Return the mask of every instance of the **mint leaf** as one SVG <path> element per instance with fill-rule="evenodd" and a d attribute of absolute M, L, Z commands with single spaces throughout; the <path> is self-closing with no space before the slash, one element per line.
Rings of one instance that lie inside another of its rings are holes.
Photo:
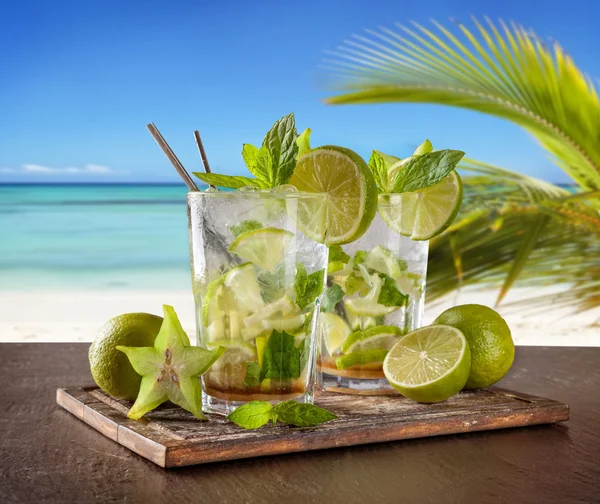
<path fill-rule="evenodd" d="M 273 407 L 274 414 L 277 416 L 277 420 L 286 423 L 299 427 L 312 427 L 338 418 L 335 414 L 313 404 L 303 403 L 298 403 L 292 400 L 279 403 Z"/>
<path fill-rule="evenodd" d="M 278 380 L 295 379 L 299 377 L 301 371 L 300 366 L 300 351 L 295 345 L 295 340 L 293 336 L 285 332 L 273 331 L 265 348 L 263 360 L 263 368 L 261 376 L 261 381 L 264 379 L 274 379 Z"/>
<path fill-rule="evenodd" d="M 260 366 L 256 362 L 252 361 L 247 361 L 246 373 L 244 383 L 245 386 L 255 386 L 260 384 L 262 380 L 261 379 L 261 375 L 262 371 Z"/>
<path fill-rule="evenodd" d="M 279 299 L 285 295 L 286 279 L 286 267 L 285 262 L 279 266 L 275 272 L 271 272 L 264 270 L 259 270 L 257 277 L 261 289 L 263 300 L 267 303 L 271 303 Z"/>
<path fill-rule="evenodd" d="M 341 245 L 331 245 L 329 248 L 329 262 L 336 262 L 338 261 L 347 264 L 350 260 L 350 256 L 342 249 Z"/>
<path fill-rule="evenodd" d="M 398 307 L 405 306 L 409 300 L 409 296 L 405 295 L 399 290 L 395 281 L 386 274 L 380 273 L 378 276 L 384 280 L 376 303 L 389 307 Z"/>
<path fill-rule="evenodd" d="M 412 155 L 419 156 L 430 152 L 434 149 L 431 143 L 427 138 L 423 143 L 418 146 Z"/>
<path fill-rule="evenodd" d="M 222 175 L 214 173 L 192 172 L 195 176 L 207 184 L 222 187 L 234 189 L 238 189 L 243 187 L 250 186 L 258 188 L 262 188 L 261 182 L 256 179 L 254 179 L 242 176 L 236 176 Z"/>
<path fill-rule="evenodd" d="M 311 129 L 307 128 L 297 137 L 296 142 L 298 146 L 298 150 L 297 159 L 311 149 L 310 145 L 310 141 Z"/>
<path fill-rule="evenodd" d="M 304 266 L 301 262 L 297 264 L 294 287 L 296 296 L 296 304 L 302 309 L 308 305 L 315 301 L 316 297 L 322 292 L 325 279 L 325 269 L 319 270 L 308 275 Z"/>
<path fill-rule="evenodd" d="M 240 235 L 246 232 L 263 228 L 262 224 L 258 220 L 248 219 L 250 220 L 245 220 L 237 224 L 231 226 L 230 230 L 236 239 Z"/>
<path fill-rule="evenodd" d="M 377 185 L 381 190 L 385 190 L 387 187 L 387 168 L 384 160 L 379 153 L 373 149 L 368 165 L 372 172 L 375 179 Z"/>
<path fill-rule="evenodd" d="M 273 174 L 271 178 L 273 182 L 272 187 L 288 183 L 293 173 L 296 163 L 296 157 L 298 153 L 298 146 L 296 142 L 297 136 L 294 114 L 292 113 L 277 121 L 266 135 L 262 145 L 268 149 L 272 160 L 272 166 Z"/>
<path fill-rule="evenodd" d="M 250 144 L 244 144 L 243 146 L 242 155 L 248 169 L 256 178 L 262 182 L 265 187 L 272 188 L 277 186 L 276 178 L 276 174 L 273 168 L 273 162 L 272 157 L 267 147 L 263 146 L 259 149 Z"/>
<path fill-rule="evenodd" d="M 457 165 L 465 153 L 457 150 L 442 150 L 427 153 L 413 158 L 408 161 L 402 170 L 399 171 L 391 185 L 391 192 L 395 193 L 416 191 L 433 185 L 439 182 L 451 172 Z"/>
<path fill-rule="evenodd" d="M 336 305 L 342 300 L 344 296 L 344 292 L 340 285 L 335 284 L 326 289 L 321 299 L 321 311 L 326 312 L 330 312 L 334 311 Z"/>
<path fill-rule="evenodd" d="M 266 424 L 274 418 L 274 413 L 273 408 L 270 403 L 263 401 L 251 401 L 237 408 L 228 415 L 227 419 L 246 429 L 256 429 Z"/>

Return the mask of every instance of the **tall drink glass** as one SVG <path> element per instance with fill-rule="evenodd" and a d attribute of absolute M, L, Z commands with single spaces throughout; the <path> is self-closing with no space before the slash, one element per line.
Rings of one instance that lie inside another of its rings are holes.
<path fill-rule="evenodd" d="M 321 341 L 319 360 L 320 380 L 324 389 L 337 392 L 370 395 L 383 395 L 395 393 L 384 376 L 382 365 L 386 353 L 400 336 L 421 326 L 423 316 L 428 247 L 428 241 L 415 241 L 399 233 L 397 223 L 401 220 L 402 204 L 399 194 L 380 194 L 378 204 L 378 212 L 366 233 L 356 241 L 331 250 L 330 255 L 327 288 L 333 299 L 342 299 L 333 307 L 324 304 L 325 313 L 321 313 L 320 323 Z"/>
<path fill-rule="evenodd" d="M 187 201 L 192 278 L 196 312 L 197 344 L 209 349 L 218 346 L 226 347 L 227 351 L 202 378 L 204 411 L 227 414 L 239 405 L 252 400 L 312 402 L 314 395 L 318 333 L 319 297 L 325 281 L 327 265 L 327 247 L 311 240 L 300 231 L 297 224 L 307 209 L 322 206 L 324 195 L 293 192 L 188 192 Z"/>

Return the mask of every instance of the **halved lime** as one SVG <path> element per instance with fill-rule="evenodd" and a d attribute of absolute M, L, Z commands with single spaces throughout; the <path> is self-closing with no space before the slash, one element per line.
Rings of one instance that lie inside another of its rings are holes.
<path fill-rule="evenodd" d="M 339 348 L 350 333 L 351 332 L 349 326 L 343 318 L 333 313 L 327 312 L 319 314 L 319 318 L 320 332 L 327 351 L 329 355 L 333 355 Z"/>
<path fill-rule="evenodd" d="M 228 250 L 246 261 L 250 262 L 267 271 L 274 272 L 279 264 L 283 261 L 286 250 L 290 244 L 294 237 L 294 233 L 283 229 L 269 227 L 250 231 L 240 234 L 231 244 Z"/>
<path fill-rule="evenodd" d="M 419 402 L 428 403 L 443 401 L 460 391 L 464 387 L 470 372 L 471 360 L 471 352 L 466 339 L 462 332 L 452 327 L 443 325 L 425 327 L 416 330 L 399 339 L 386 356 L 383 366 L 383 371 L 390 384 L 404 396 Z"/>
<path fill-rule="evenodd" d="M 423 190 L 413 192 L 399 193 L 381 195 L 379 201 L 379 212 L 386 224 L 402 235 L 410 237 L 414 240 L 427 240 L 441 233 L 452 223 L 459 211 L 462 200 L 462 182 L 457 172 L 453 171 L 440 182 Z"/>
<path fill-rule="evenodd" d="M 343 353 L 348 353 L 358 351 L 374 349 L 380 349 L 389 350 L 393 344 L 397 341 L 398 337 L 403 335 L 403 331 L 397 327 L 385 325 L 370 328 L 363 331 L 356 331 L 352 333 L 345 339 L 340 348 Z"/>
<path fill-rule="evenodd" d="M 352 242 L 364 234 L 375 216 L 377 208 L 377 190 L 374 178 L 366 163 L 357 153 L 345 148 L 334 146 L 324 146 L 310 151 L 299 158 L 290 182 L 300 191 L 312 193 L 327 193 L 325 204 L 318 200 L 298 206 L 298 226 L 308 236 L 316 241 L 329 244 L 342 244 Z"/>
<path fill-rule="evenodd" d="M 364 366 L 370 364 L 380 363 L 384 361 L 388 350 L 382 349 L 369 349 L 371 350 L 358 351 L 343 355 L 336 359 L 336 367 L 339 369 L 345 369 L 352 366 Z"/>

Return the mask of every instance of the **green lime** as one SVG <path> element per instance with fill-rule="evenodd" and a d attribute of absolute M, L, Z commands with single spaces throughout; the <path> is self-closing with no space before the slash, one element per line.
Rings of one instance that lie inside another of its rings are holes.
<path fill-rule="evenodd" d="M 471 353 L 465 336 L 456 328 L 442 325 L 424 327 L 411 332 L 398 340 L 388 353 L 383 365 L 384 374 L 393 387 L 406 397 L 419 402 L 428 403 L 443 401 L 460 391 L 464 386 L 469 375 L 471 360 Z"/>
<path fill-rule="evenodd" d="M 143 347 L 153 347 L 155 339 L 160 329 L 163 319 L 155 315 L 144 313 L 131 313 L 120 315 L 111 319 L 101 327 L 89 350 L 90 370 L 97 385 L 106 393 L 116 398 L 134 401 L 137 397 L 141 382 L 141 376 L 136 373 L 130 363 L 127 355 L 117 350 L 116 346 Z"/>
<path fill-rule="evenodd" d="M 231 244 L 228 250 L 244 260 L 252 263 L 264 270 L 274 273 L 278 266 L 283 260 L 287 249 L 294 238 L 294 233 L 283 229 L 269 227 L 248 231 L 239 235 Z"/>
<path fill-rule="evenodd" d="M 327 312 L 319 314 L 319 318 L 320 332 L 322 340 L 329 355 L 332 355 L 339 349 L 343 342 L 350 333 L 350 328 L 343 318 L 333 313 Z"/>
<path fill-rule="evenodd" d="M 375 349 L 380 349 L 389 350 L 393 344 L 397 341 L 398 337 L 403 335 L 403 331 L 395 326 L 382 325 L 370 328 L 363 331 L 356 331 L 350 334 L 344 341 L 340 348 L 341 352 L 347 353 L 364 350 Z"/>
<path fill-rule="evenodd" d="M 472 357 L 471 370 L 465 388 L 474 389 L 488 387 L 503 378 L 511 367 L 514 359 L 515 349 L 510 330 L 506 322 L 497 312 L 486 306 L 474 304 L 467 304 L 454 307 L 447 310 L 437 317 L 433 324 L 442 324 L 455 327 L 463 333 L 469 343 Z"/>
<path fill-rule="evenodd" d="M 414 240 L 427 240 L 441 233 L 452 223 L 459 211 L 462 200 L 462 184 L 460 176 L 454 170 L 439 183 L 430 187 L 413 192 L 380 195 L 379 208 L 380 215 L 387 225 L 402 235 L 410 237 Z"/>
<path fill-rule="evenodd" d="M 394 279 L 398 279 L 407 268 L 407 264 L 394 253 L 390 250 L 378 244 L 372 251 L 367 254 L 364 263 L 366 267 L 385 274 Z"/>
<path fill-rule="evenodd" d="M 298 207 L 298 225 L 303 232 L 316 241 L 330 245 L 349 243 L 363 235 L 371 223 L 377 211 L 377 189 L 375 180 L 368 166 L 360 156 L 349 149 L 335 146 L 324 146 L 310 151 L 299 158 L 290 182 L 300 191 L 311 193 L 326 193 L 327 197 L 325 204 L 318 200 Z"/>
<path fill-rule="evenodd" d="M 364 366 L 370 364 L 383 362 L 388 351 L 383 349 L 371 349 L 369 350 L 365 350 L 349 353 L 341 356 L 336 359 L 336 367 L 341 370 L 353 366 Z"/>

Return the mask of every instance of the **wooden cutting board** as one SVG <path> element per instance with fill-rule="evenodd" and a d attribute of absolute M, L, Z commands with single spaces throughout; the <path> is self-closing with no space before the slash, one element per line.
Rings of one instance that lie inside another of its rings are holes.
<path fill-rule="evenodd" d="M 209 422 L 200 422 L 183 409 L 167 403 L 137 422 L 126 417 L 130 404 L 110 398 L 97 388 L 69 388 L 57 390 L 57 403 L 62 407 L 104 435 L 162 467 L 173 467 L 244 458 L 407 439 L 557 422 L 569 419 L 569 406 L 555 401 L 497 388 L 476 391 L 462 392 L 447 401 L 429 405 L 419 404 L 399 396 L 360 396 L 326 393 L 317 394 L 315 403 L 339 415 L 337 420 L 312 428 L 295 428 L 282 424 L 266 426 L 257 430 L 247 431 L 217 415 L 209 415 Z"/>

